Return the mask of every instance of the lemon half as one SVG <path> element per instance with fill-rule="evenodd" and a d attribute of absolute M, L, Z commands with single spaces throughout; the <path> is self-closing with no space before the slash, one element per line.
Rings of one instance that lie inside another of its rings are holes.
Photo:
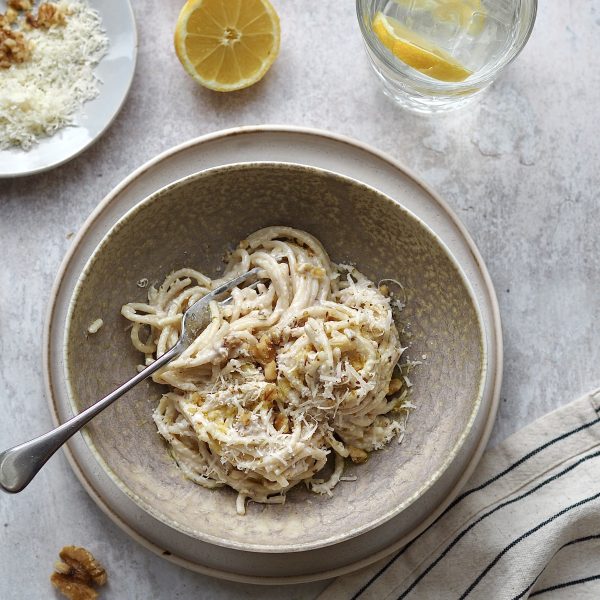
<path fill-rule="evenodd" d="M 373 20 L 373 30 L 382 44 L 392 52 L 394 56 L 413 68 L 428 76 L 441 81 L 452 82 L 459 82 L 464 80 L 473 73 L 464 67 L 449 54 L 407 28 L 398 21 L 379 12 Z"/>
<path fill-rule="evenodd" d="M 257 82 L 265 75 L 277 57 L 280 43 L 280 28 L 278 16 L 268 0 L 188 0 L 180 12 L 175 31 L 175 47 L 178 58 L 188 73 L 201 85 L 220 92 L 239 90 Z"/>

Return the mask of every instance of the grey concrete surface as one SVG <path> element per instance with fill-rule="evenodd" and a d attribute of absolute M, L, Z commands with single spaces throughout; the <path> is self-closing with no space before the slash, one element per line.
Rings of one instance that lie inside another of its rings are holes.
<path fill-rule="evenodd" d="M 238 93 L 222 96 L 197 87 L 180 68 L 172 49 L 172 30 L 182 0 L 135 2 L 140 41 L 139 61 L 130 97 L 110 130 L 87 153 L 48 174 L 0 183 L 0 448 L 17 443 L 51 427 L 42 382 L 41 331 L 51 286 L 71 236 L 106 193 L 137 166 L 167 148 L 201 134 L 236 125 L 271 123 L 314 126 L 353 136 L 388 153 L 424 177 L 447 200 L 471 232 L 486 261 L 498 293 L 505 333 L 505 364 L 501 406 L 491 441 L 493 445 L 520 427 L 600 383 L 600 261 L 600 70 L 597 66 L 600 34 L 600 4 L 597 0 L 541 1 L 537 24 L 528 47 L 477 106 L 443 117 L 423 118 L 399 110 L 382 95 L 364 57 L 352 0 L 272 0 L 281 15 L 283 35 L 281 53 L 271 72 L 259 85 Z M 59 453 L 28 489 L 18 496 L 0 496 L 0 599 L 53 599 L 48 577 L 59 547 L 73 543 L 90 547 L 108 567 L 111 582 L 103 597 L 118 599 L 311 599 L 324 583 L 267 589 L 224 582 L 198 575 L 165 562 L 129 539 L 93 504 L 70 471 L 64 457 Z"/>

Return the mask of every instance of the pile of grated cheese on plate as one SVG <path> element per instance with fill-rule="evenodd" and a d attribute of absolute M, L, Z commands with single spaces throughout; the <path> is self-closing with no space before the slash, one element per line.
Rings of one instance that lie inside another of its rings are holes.
<path fill-rule="evenodd" d="M 82 105 L 98 95 L 100 80 L 93 74 L 93 69 L 107 52 L 109 40 L 101 25 L 101 16 L 82 1 L 63 2 L 57 4 L 67 15 L 65 26 L 53 26 L 49 29 L 33 29 L 26 34 L 33 47 L 31 59 L 0 72 L 0 151 L 17 145 L 28 151 L 41 137 L 51 135 L 64 126 L 73 123 L 75 114 Z"/>

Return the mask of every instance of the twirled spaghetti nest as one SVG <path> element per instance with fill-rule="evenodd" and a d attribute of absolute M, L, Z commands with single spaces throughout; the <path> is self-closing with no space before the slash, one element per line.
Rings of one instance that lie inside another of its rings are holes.
<path fill-rule="evenodd" d="M 213 280 L 190 268 L 172 272 L 158 289 L 150 287 L 147 302 L 123 305 L 122 314 L 133 323 L 131 335 L 134 346 L 146 355 L 146 365 L 169 349 L 179 338 L 182 315 L 188 307 L 218 285 L 256 266 L 261 269 L 257 288 L 234 288 L 230 305 L 210 304 L 211 322 L 182 355 L 153 377 L 156 382 L 170 386 L 154 412 L 154 419 L 175 460 L 187 477 L 204 487 L 230 486 L 238 492 L 238 512 L 244 514 L 246 498 L 265 503 L 281 503 L 288 490 L 303 480 L 314 492 L 330 494 L 342 475 L 345 456 L 361 463 L 370 451 L 381 448 L 403 429 L 402 409 L 407 394 L 402 379 L 391 379 L 403 350 L 392 314 L 390 298 L 353 267 L 333 264 L 319 241 L 308 233 L 285 227 L 268 227 L 251 235 L 229 256 L 223 277 Z M 333 450 L 335 458 L 334 472 L 326 482 L 316 478 Z"/>

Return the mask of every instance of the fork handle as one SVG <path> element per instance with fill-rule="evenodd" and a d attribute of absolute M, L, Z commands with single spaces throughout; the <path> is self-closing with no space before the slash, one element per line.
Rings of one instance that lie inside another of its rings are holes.
<path fill-rule="evenodd" d="M 70 438 L 94 417 L 139 383 L 147 378 L 180 354 L 182 350 L 181 346 L 178 342 L 176 345 L 139 373 L 112 392 L 63 424 L 48 432 L 38 437 L 0 453 L 0 489 L 9 493 L 16 493 L 22 491 L 31 481 L 50 457 Z"/>

